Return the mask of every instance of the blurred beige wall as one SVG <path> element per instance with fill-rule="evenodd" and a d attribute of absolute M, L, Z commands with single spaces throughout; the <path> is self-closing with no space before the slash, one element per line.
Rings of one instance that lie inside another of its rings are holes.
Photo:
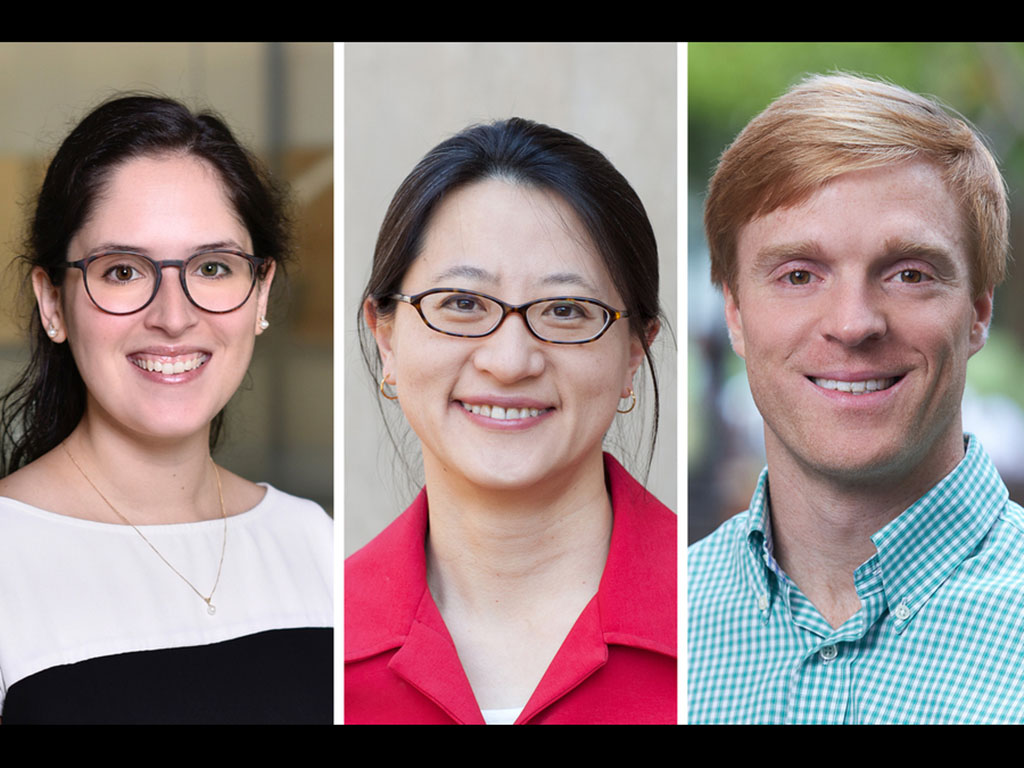
<path fill-rule="evenodd" d="M 345 44 L 345 419 L 345 555 L 360 547 L 403 511 L 415 493 L 383 431 L 376 388 L 360 359 L 355 322 L 360 296 L 368 278 L 377 232 L 394 191 L 420 158 L 436 144 L 471 124 L 515 115 L 547 123 L 578 136 L 605 154 L 636 189 L 652 220 L 661 256 L 661 301 L 672 326 L 676 322 L 676 46 L 672 44 L 358 44 Z M 676 508 L 676 348 L 670 334 L 664 330 L 654 348 L 662 402 L 658 447 L 647 485 L 668 506 Z M 637 435 L 618 436 L 614 425 L 609 439 L 627 446 L 627 466 L 642 473 L 647 444 Z M 616 419 L 625 429 L 639 431 L 634 415 Z M 418 444 L 412 435 L 406 451 L 418 458 Z M 386 403 L 387 409 L 397 412 L 397 404 Z"/>
<path fill-rule="evenodd" d="M 19 271 L 9 265 L 19 250 L 29 203 L 41 182 L 46 165 L 62 139 L 93 106 L 123 90 L 142 90 L 180 99 L 193 108 L 212 108 L 223 116 L 241 140 L 257 152 L 276 175 L 291 185 L 297 229 L 297 258 L 290 270 L 289 290 L 279 290 L 270 311 L 271 329 L 258 340 L 250 374 L 229 407 L 228 437 L 217 455 L 219 461 L 242 475 L 318 501 L 329 510 L 333 509 L 332 443 L 333 97 L 333 47 L 329 44 L 202 43 L 32 44 L 0 44 L 0 261 L 0 384 L 9 383 L 27 355 L 24 328 L 30 319 L 25 302 L 18 302 Z"/>

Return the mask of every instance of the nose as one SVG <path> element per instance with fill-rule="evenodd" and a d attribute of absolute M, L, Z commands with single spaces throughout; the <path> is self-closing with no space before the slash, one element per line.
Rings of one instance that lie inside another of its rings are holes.
<path fill-rule="evenodd" d="M 159 329 L 171 336 L 179 336 L 198 322 L 199 310 L 190 302 L 183 289 L 179 275 L 179 267 L 169 266 L 163 268 L 161 282 L 157 294 L 144 311 L 147 326 Z"/>
<path fill-rule="evenodd" d="M 487 372 L 502 383 L 513 383 L 520 380 L 540 375 L 543 371 L 545 363 L 544 353 L 541 347 L 544 343 L 533 336 L 527 327 L 523 315 L 511 312 L 504 320 L 499 328 L 492 334 L 479 340 L 479 345 L 473 357 L 474 364 L 479 370 Z"/>
<path fill-rule="evenodd" d="M 840 281 L 833 290 L 823 295 L 822 299 L 825 303 L 822 325 L 822 332 L 825 337 L 838 342 L 848 347 L 855 347 L 869 341 L 882 338 L 887 333 L 887 320 L 883 305 L 884 299 L 879 289 L 868 281 L 848 281 L 844 283 Z"/>

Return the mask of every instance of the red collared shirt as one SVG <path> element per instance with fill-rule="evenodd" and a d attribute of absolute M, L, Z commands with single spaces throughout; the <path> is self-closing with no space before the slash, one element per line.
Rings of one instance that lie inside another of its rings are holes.
<path fill-rule="evenodd" d="M 597 594 L 581 613 L 516 722 L 538 724 L 676 723 L 676 516 L 635 481 L 612 456 L 605 454 L 605 470 L 613 507 L 614 521 L 609 553 Z M 426 585 L 427 497 L 423 490 L 407 511 L 364 548 L 346 560 L 345 603 L 345 723 L 483 724 L 484 720 L 449 633 Z"/>

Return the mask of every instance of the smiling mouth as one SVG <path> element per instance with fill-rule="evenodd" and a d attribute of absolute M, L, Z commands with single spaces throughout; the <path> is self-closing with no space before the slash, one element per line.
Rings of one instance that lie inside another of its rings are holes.
<path fill-rule="evenodd" d="M 203 353 L 194 353 L 194 354 L 172 358 L 158 358 L 142 355 L 134 355 L 129 358 L 131 362 L 142 370 L 165 374 L 179 374 L 194 370 L 202 366 L 210 359 L 210 355 Z"/>
<path fill-rule="evenodd" d="M 845 381 L 812 377 L 808 377 L 814 384 L 824 389 L 839 391 L 856 395 L 862 395 L 885 390 L 891 387 L 903 377 L 893 377 L 855 381 Z"/>
<path fill-rule="evenodd" d="M 525 408 L 504 407 L 496 405 L 478 404 L 470 404 L 459 401 L 463 408 L 467 411 L 497 420 L 511 420 L 529 418 L 534 418 L 551 410 L 550 408 L 541 409 L 524 407 Z"/>

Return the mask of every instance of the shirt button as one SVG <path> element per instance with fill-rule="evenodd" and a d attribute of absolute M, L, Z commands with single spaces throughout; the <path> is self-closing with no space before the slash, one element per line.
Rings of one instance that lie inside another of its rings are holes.
<path fill-rule="evenodd" d="M 764 611 L 768 608 L 769 603 L 768 599 L 764 594 L 760 594 L 757 599 L 757 603 L 759 610 Z"/>
<path fill-rule="evenodd" d="M 819 655 L 821 659 L 827 662 L 836 658 L 838 654 L 838 650 L 836 644 L 832 644 L 822 647 L 819 651 Z"/>
<path fill-rule="evenodd" d="M 896 606 L 895 613 L 896 618 L 900 620 L 906 620 L 911 616 L 911 611 L 905 600 Z"/>

